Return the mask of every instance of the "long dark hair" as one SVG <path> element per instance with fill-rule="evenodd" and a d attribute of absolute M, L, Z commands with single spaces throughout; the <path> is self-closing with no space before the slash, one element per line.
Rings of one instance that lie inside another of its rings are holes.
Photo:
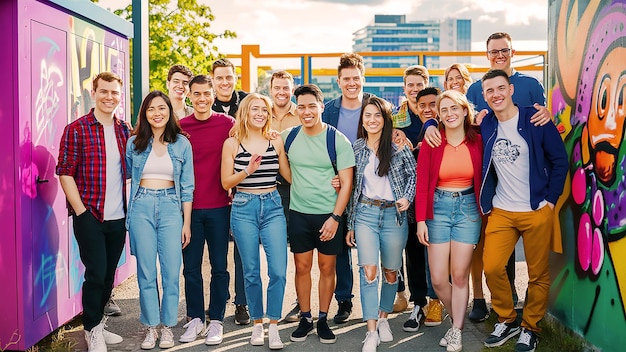
<path fill-rule="evenodd" d="M 168 96 L 160 91 L 156 90 L 149 93 L 144 99 L 141 106 L 138 118 L 138 124 L 133 133 L 136 137 L 133 143 L 138 154 L 145 151 L 153 135 L 152 129 L 147 119 L 147 110 L 154 98 L 161 97 L 165 102 L 169 109 L 169 118 L 164 131 L 160 138 L 161 143 L 162 142 L 174 143 L 177 139 L 177 134 L 182 133 L 178 120 L 175 118 L 171 102 Z"/>
<path fill-rule="evenodd" d="M 359 122 L 359 128 L 357 133 L 357 137 L 367 139 L 368 135 L 363 125 L 363 116 L 364 108 L 368 105 L 374 105 L 381 113 L 383 118 L 384 124 L 381 132 L 381 136 L 377 152 L 377 156 L 379 160 L 379 165 L 376 173 L 381 177 L 387 175 L 390 169 L 391 159 L 394 152 L 392 144 L 392 132 L 393 128 L 392 115 L 392 108 L 390 103 L 383 99 L 373 95 L 363 100 Z"/>

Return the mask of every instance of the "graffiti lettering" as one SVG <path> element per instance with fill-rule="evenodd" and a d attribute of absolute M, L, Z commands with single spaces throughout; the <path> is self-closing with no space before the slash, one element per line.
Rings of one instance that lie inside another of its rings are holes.
<path fill-rule="evenodd" d="M 37 273 L 35 280 L 35 284 L 41 285 L 42 293 L 41 298 L 39 303 L 40 307 L 44 307 L 50 294 L 56 286 L 56 282 L 64 277 L 66 270 L 65 261 L 61 253 L 54 255 L 41 254 L 41 265 Z"/>
<path fill-rule="evenodd" d="M 34 139 L 34 144 L 39 146 L 40 142 L 46 145 L 51 145 L 55 138 L 56 131 L 59 126 L 55 126 L 53 122 L 53 118 L 59 110 L 59 104 L 60 100 L 58 90 L 63 88 L 64 82 L 62 72 L 57 66 L 53 65 L 48 66 L 46 61 L 42 60 L 40 66 L 40 87 L 36 97 L 35 108 L 35 113 L 36 135 Z M 44 141 L 40 141 L 43 136 Z"/>

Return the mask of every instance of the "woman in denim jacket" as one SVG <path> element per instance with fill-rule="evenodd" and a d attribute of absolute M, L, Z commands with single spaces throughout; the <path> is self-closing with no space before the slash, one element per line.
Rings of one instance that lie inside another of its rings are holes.
<path fill-rule="evenodd" d="M 349 246 L 358 245 L 358 263 L 360 270 L 360 286 L 363 320 L 367 322 L 368 329 L 362 351 L 375 351 L 380 342 L 391 342 L 393 338 L 387 318 L 388 314 L 393 311 L 393 305 L 398 283 L 399 272 L 402 262 L 402 254 L 408 235 L 407 209 L 415 194 L 416 176 L 416 166 L 414 157 L 408 147 L 398 148 L 392 141 L 392 109 L 391 104 L 380 98 L 373 96 L 364 100 L 359 123 L 358 139 L 353 145 L 356 162 L 355 183 L 348 214 L 348 230 L 346 241 Z M 379 302 L 378 286 L 379 282 L 379 261 L 382 265 L 383 279 Z"/>
<path fill-rule="evenodd" d="M 157 326 L 162 323 L 159 347 L 168 348 L 175 345 L 171 329 L 177 322 L 179 294 L 179 277 L 182 260 L 182 249 L 189 243 L 191 236 L 190 226 L 194 184 L 194 174 L 191 144 L 182 132 L 177 120 L 174 116 L 171 103 L 167 95 L 159 91 L 152 91 L 143 101 L 139 115 L 137 128 L 127 144 L 126 155 L 127 168 L 131 175 L 131 189 L 126 225 L 130 235 L 131 252 L 137 259 L 137 275 L 140 294 L 141 322 L 147 326 L 145 339 L 141 345 L 142 350 L 154 348 L 158 337 Z M 157 255 L 160 263 L 163 291 L 161 303 L 157 286 L 157 270 L 156 265 Z"/>

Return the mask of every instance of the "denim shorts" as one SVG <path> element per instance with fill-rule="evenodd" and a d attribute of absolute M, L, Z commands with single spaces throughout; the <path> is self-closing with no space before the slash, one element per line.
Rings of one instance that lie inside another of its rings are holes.
<path fill-rule="evenodd" d="M 470 244 L 477 244 L 480 238 L 481 218 L 474 193 L 466 194 L 463 195 L 458 192 L 452 192 L 436 189 L 434 195 L 434 216 L 432 220 L 426 220 L 426 224 L 428 228 L 429 243 L 434 244 L 439 244 L 453 241 Z"/>

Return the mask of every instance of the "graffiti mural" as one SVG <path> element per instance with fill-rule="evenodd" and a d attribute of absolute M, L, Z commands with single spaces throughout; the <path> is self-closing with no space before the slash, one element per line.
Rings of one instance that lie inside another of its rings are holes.
<path fill-rule="evenodd" d="M 549 80 L 548 84 L 551 108 L 556 121 L 564 125 L 565 142 L 570 156 L 570 176 L 565 194 L 566 200 L 560 211 L 563 239 L 563 255 L 554 261 L 559 265 L 553 266 L 553 278 L 551 312 L 565 325 L 578 332 L 594 345 L 606 350 L 619 350 L 626 342 L 626 270 L 626 147 L 624 131 L 626 112 L 625 98 L 626 92 L 626 0 L 614 1 L 563 1 L 550 1 L 550 37 L 557 39 L 550 44 Z"/>
<path fill-rule="evenodd" d="M 0 158 L 3 166 L 0 170 L 0 220 L 6 225 L 0 233 L 0 257 L 2 282 L 14 283 L 9 290 L 0 290 L 0 350 L 7 348 L 25 350 L 66 322 L 82 312 L 81 290 L 84 279 L 84 272 L 75 238 L 72 232 L 72 219 L 68 214 L 65 196 L 55 173 L 61 136 L 65 126 L 90 110 L 93 104 L 91 97 L 91 80 L 101 71 L 111 71 L 117 73 L 125 83 L 117 116 L 124 119 L 128 116 L 127 92 L 128 88 L 128 37 L 131 32 L 121 24 L 116 16 L 88 2 L 79 6 L 72 2 L 62 5 L 36 0 L 1 0 L 0 5 L 0 27 L 4 36 L 0 37 L 0 44 L 7 49 L 0 62 L 9 78 L 0 83 L 0 93 L 7 98 L 0 112 L 0 121 L 4 129 L 0 144 Z M 115 280 L 116 285 L 133 273 L 135 267 L 126 248 L 119 262 Z M 98 21 L 90 21 L 91 16 L 97 16 Z"/>

